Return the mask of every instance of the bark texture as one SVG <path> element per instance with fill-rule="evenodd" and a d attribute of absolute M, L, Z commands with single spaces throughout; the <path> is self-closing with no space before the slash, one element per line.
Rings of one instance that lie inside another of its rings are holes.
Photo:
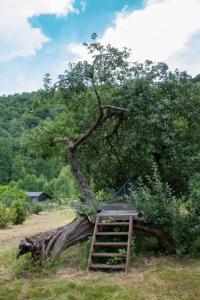
<path fill-rule="evenodd" d="M 33 236 L 27 237 L 20 241 L 19 245 L 19 249 L 17 254 L 17 258 L 26 253 L 31 252 L 33 258 L 39 260 L 45 260 L 49 258 L 54 259 L 58 255 L 64 250 L 72 246 L 85 240 L 92 234 L 94 225 L 86 218 L 81 215 L 68 224 L 57 229 L 52 230 L 41 233 Z"/>

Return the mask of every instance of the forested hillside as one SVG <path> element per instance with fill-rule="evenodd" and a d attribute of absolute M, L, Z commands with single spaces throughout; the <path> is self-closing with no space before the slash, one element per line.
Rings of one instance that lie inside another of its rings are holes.
<path fill-rule="evenodd" d="M 0 134 L 1 138 L 0 149 L 0 183 L 3 184 L 9 183 L 13 179 L 19 179 L 22 175 L 24 164 L 24 159 L 22 155 L 22 150 L 20 147 L 20 137 L 29 126 L 27 118 L 32 106 L 32 100 L 33 94 L 24 94 L 20 95 L 16 94 L 18 95 L 8 96 L 9 97 L 4 96 L 0 97 Z"/>
<path fill-rule="evenodd" d="M 199 160 L 196 152 L 199 139 L 199 129 L 197 120 L 199 119 L 199 103 L 196 99 L 199 87 L 199 75 L 193 79 L 184 73 L 173 74 L 168 72 L 167 67 L 163 64 L 153 65 L 149 62 L 146 66 L 139 65 L 134 68 L 138 73 L 134 80 L 128 81 L 123 87 L 111 86 L 107 89 L 103 86 L 98 90 L 102 97 L 107 98 L 111 103 L 122 104 L 131 109 L 131 115 L 128 121 L 111 142 L 108 136 L 104 141 L 94 135 L 90 142 L 80 150 L 81 164 L 83 169 L 95 186 L 96 191 L 104 189 L 117 189 L 132 176 L 138 176 L 147 174 L 151 168 L 153 162 L 157 164 L 162 175 L 177 191 L 187 190 L 189 177 L 195 170 L 199 170 Z M 45 190 L 52 194 L 65 196 L 70 187 L 66 186 L 66 178 L 73 186 L 70 171 L 66 166 L 67 160 L 66 154 L 62 150 L 55 154 L 55 147 L 52 140 L 57 136 L 62 136 L 70 133 L 71 135 L 89 126 L 89 119 L 95 109 L 94 97 L 91 87 L 87 92 L 80 64 L 71 68 L 68 74 L 60 77 L 60 90 L 52 95 L 49 85 L 51 81 L 48 74 L 44 80 L 46 90 L 32 93 L 26 93 L 0 97 L 0 184 L 10 184 L 26 190 Z M 90 151 L 90 159 L 85 155 Z M 120 141 L 119 133 L 124 137 Z M 109 168 L 106 167 L 109 160 Z M 156 83 L 155 79 L 161 81 Z"/>
<path fill-rule="evenodd" d="M 22 94 L 18 94 L 0 97 L 0 184 L 8 184 L 27 190 L 37 191 L 40 190 L 45 190 L 52 196 L 65 197 L 70 196 L 73 188 L 73 181 L 69 170 L 66 166 L 64 159 L 62 157 L 46 158 L 43 155 L 35 153 L 31 153 L 24 144 L 24 138 L 29 132 L 43 121 L 47 119 L 53 119 L 60 111 L 62 109 L 60 105 L 50 105 L 43 108 L 37 109 L 37 93 L 24 93 Z M 66 184 L 69 182 L 70 187 Z"/>

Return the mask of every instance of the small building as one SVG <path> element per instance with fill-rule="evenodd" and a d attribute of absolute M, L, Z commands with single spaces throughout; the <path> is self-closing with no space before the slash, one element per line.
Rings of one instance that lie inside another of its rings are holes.
<path fill-rule="evenodd" d="M 32 200 L 32 202 L 44 202 L 50 199 L 51 197 L 48 196 L 45 192 L 41 191 L 42 192 L 26 192 L 26 193 Z"/>

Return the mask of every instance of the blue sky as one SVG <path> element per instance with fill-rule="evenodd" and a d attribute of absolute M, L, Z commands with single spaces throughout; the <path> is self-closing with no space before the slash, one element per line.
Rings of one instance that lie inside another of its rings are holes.
<path fill-rule="evenodd" d="M 177 68 L 181 70 L 186 70 L 193 75 L 200 73 L 200 0 L 27 0 L 0 0 L 1 7 L 0 30 L 0 95 L 35 90 L 41 87 L 44 74 L 49 71 L 55 80 L 57 75 L 63 72 L 69 62 L 79 59 L 88 58 L 81 45 L 85 41 L 89 41 L 91 33 L 96 32 L 99 37 L 99 41 L 105 44 L 110 43 L 117 47 L 127 46 L 132 49 L 133 55 L 131 59 L 141 61 L 148 59 L 167 62 L 172 69 Z"/>

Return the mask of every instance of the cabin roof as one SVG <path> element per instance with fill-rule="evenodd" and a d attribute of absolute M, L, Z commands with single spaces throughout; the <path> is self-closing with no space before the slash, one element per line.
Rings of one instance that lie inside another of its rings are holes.
<path fill-rule="evenodd" d="M 31 197 L 38 197 L 43 194 L 45 193 L 43 191 L 37 192 L 28 192 L 30 191 L 26 192 L 27 195 Z"/>

